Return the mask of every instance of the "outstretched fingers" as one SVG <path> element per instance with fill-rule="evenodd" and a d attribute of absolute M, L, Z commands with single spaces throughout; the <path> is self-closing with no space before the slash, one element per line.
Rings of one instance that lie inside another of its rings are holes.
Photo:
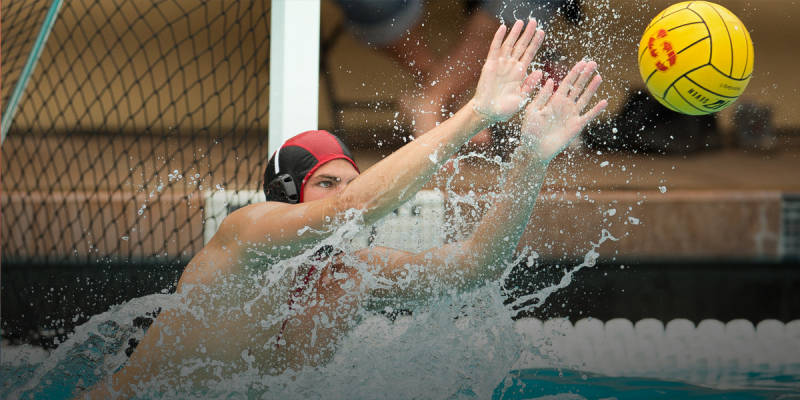
<path fill-rule="evenodd" d="M 530 106 L 529 107 L 529 111 L 532 107 L 536 109 L 540 109 L 546 105 L 553 93 L 554 86 L 554 82 L 552 79 L 548 79 L 540 90 L 534 98 Z"/>
<path fill-rule="evenodd" d="M 523 24 L 522 20 L 517 20 L 514 24 L 509 34 L 506 38 L 500 50 L 500 57 L 510 57 L 514 44 L 516 43 L 522 30 Z"/>
<path fill-rule="evenodd" d="M 576 99 L 576 104 L 578 113 L 585 109 L 596 93 L 603 79 L 600 74 L 594 75 L 595 71 L 597 66 L 595 62 L 589 62 L 586 66 L 574 88 Z M 606 107 L 608 102 L 604 99 L 599 102 L 591 109 L 580 117 L 582 126 L 584 126 L 599 115 Z M 592 74 L 594 76 L 584 90 L 585 83 Z"/>
<path fill-rule="evenodd" d="M 580 61 L 572 68 L 566 76 L 561 82 L 558 88 L 555 93 L 557 95 L 567 97 L 569 91 L 575 82 L 578 78 L 580 74 L 584 69 L 586 65 L 585 61 Z"/>
<path fill-rule="evenodd" d="M 540 82 L 543 75 L 542 71 L 538 70 L 534 70 L 525 80 L 522 86 L 522 92 L 526 94 L 526 98 L 528 97 L 538 83 Z"/>
<path fill-rule="evenodd" d="M 526 49 L 523 55 L 521 60 L 524 65 L 528 65 L 532 62 L 534 57 L 538 51 L 542 44 L 545 36 L 544 31 L 540 29 L 537 29 L 534 37 Z"/>
<path fill-rule="evenodd" d="M 599 102 L 590 110 L 581 117 L 582 125 L 584 126 L 599 115 L 607 106 L 608 104 L 607 100 L 604 99 Z"/>
<path fill-rule="evenodd" d="M 587 63 L 583 70 L 580 74 L 577 80 L 570 90 L 568 95 L 571 100 L 577 100 L 579 96 L 583 93 L 586 85 L 594 73 L 597 67 L 596 62 L 592 61 Z"/>
<path fill-rule="evenodd" d="M 491 43 L 488 55 L 487 54 L 487 59 L 491 59 L 499 57 L 500 51 L 505 35 L 507 29 L 505 25 L 501 24 L 497 30 Z"/>
<path fill-rule="evenodd" d="M 577 101 L 578 110 L 583 110 L 587 105 L 598 89 L 602 81 L 602 78 L 599 74 L 594 77 L 589 85 L 586 89 L 580 96 Z"/>
<path fill-rule="evenodd" d="M 524 54 L 531 41 L 536 33 L 537 21 L 531 18 L 528 22 L 526 27 L 520 38 L 514 45 L 511 57 L 514 60 L 519 60 Z"/>

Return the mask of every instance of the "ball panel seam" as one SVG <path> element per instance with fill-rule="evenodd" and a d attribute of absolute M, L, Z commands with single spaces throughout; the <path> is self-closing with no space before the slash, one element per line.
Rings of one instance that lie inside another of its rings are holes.
<path fill-rule="evenodd" d="M 658 17 L 652 21 L 651 22 L 645 29 L 646 32 L 649 29 L 655 24 L 659 22 L 665 18 L 676 13 L 689 8 L 691 6 L 692 2 L 691 2 L 686 5 L 688 6 L 673 11 L 667 14 Z"/>
<path fill-rule="evenodd" d="M 708 35 L 710 43 L 710 49 L 708 63 L 711 63 L 713 51 L 713 40 L 710 29 L 708 25 L 701 15 L 696 11 L 692 9 L 687 7 L 690 11 L 694 13 L 700 18 L 704 25 L 708 33 Z"/>
<path fill-rule="evenodd" d="M 711 7 L 720 19 L 725 29 L 729 42 L 731 60 L 730 61 L 730 70 L 729 75 L 732 76 L 733 74 L 733 58 L 734 56 L 733 41 L 731 37 L 730 32 L 728 28 L 726 20 L 716 7 L 712 5 Z M 712 54 L 713 52 L 713 46 L 712 48 Z"/>
<path fill-rule="evenodd" d="M 663 94 L 663 97 L 667 97 L 666 96 L 668 92 L 675 84 L 678 81 L 682 78 L 687 76 L 688 74 L 704 67 L 711 64 L 704 64 L 688 71 L 683 74 L 675 79 L 666 89 Z"/>
<path fill-rule="evenodd" d="M 673 87 L 674 92 L 687 104 L 691 107 L 697 110 L 703 114 L 707 114 L 707 111 L 702 109 L 695 105 L 691 102 L 686 99 L 680 91 Z"/>
<path fill-rule="evenodd" d="M 717 96 L 730 99 L 735 99 L 739 97 L 740 96 L 733 96 L 723 95 L 714 91 L 711 90 L 698 83 L 692 79 L 688 76 L 685 76 L 686 80 L 687 79 L 698 87 L 716 96 Z"/>

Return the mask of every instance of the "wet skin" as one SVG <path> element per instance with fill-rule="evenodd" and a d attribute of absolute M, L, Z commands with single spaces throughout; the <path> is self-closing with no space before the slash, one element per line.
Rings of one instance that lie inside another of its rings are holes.
<path fill-rule="evenodd" d="M 445 122 L 386 157 L 359 175 L 349 163 L 333 161 L 319 168 L 305 186 L 303 204 L 264 202 L 244 207 L 228 215 L 211 241 L 192 259 L 180 279 L 176 304 L 159 315 L 124 368 L 86 395 L 91 398 L 109 398 L 112 390 L 125 398 L 137 393 L 137 384 L 152 382 L 179 390 L 208 387 L 235 373 L 250 370 L 257 374 L 280 374 L 288 368 L 319 365 L 332 357 L 338 340 L 356 323 L 364 300 L 429 298 L 440 287 L 463 289 L 499 278 L 502 269 L 494 266 L 511 259 L 530 217 L 549 162 L 606 106 L 605 99 L 584 113 L 600 82 L 595 63 L 578 62 L 555 90 L 550 80 L 526 103 L 542 75 L 541 71 L 527 72 L 544 35 L 534 24 L 517 21 L 509 31 L 502 25 L 495 34 L 473 99 Z M 375 247 L 318 261 L 319 268 L 309 274 L 311 261 L 297 268 L 270 269 L 280 261 L 304 255 L 336 232 L 340 218 L 357 209 L 360 223 L 368 227 L 414 196 L 466 142 L 494 122 L 507 120 L 525 107 L 520 142 L 504 172 L 507 184 L 469 238 L 418 253 Z M 381 286 L 366 284 L 365 273 L 386 283 Z M 275 277 L 265 281 L 258 276 L 273 273 Z"/>

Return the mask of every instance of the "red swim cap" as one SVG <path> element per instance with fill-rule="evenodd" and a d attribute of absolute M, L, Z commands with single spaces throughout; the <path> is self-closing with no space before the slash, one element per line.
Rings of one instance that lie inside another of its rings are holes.
<path fill-rule="evenodd" d="M 270 183 L 280 176 L 287 174 L 292 178 L 296 191 L 299 196 L 299 202 L 303 202 L 303 190 L 305 183 L 316 170 L 327 162 L 337 159 L 344 159 L 350 162 L 356 170 L 360 172 L 352 158 L 350 151 L 338 137 L 324 130 L 314 130 L 301 133 L 289 139 L 270 157 L 265 171 L 263 188 L 268 201 L 279 201 L 288 202 L 282 194 L 270 189 Z"/>

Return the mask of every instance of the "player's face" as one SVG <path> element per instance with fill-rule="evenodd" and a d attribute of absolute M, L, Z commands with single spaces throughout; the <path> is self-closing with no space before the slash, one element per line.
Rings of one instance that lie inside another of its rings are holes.
<path fill-rule="evenodd" d="M 303 201 L 306 202 L 321 199 L 339 193 L 342 189 L 359 175 L 355 168 L 347 160 L 341 159 L 336 159 L 326 163 L 316 170 L 306 183 L 303 189 Z"/>

